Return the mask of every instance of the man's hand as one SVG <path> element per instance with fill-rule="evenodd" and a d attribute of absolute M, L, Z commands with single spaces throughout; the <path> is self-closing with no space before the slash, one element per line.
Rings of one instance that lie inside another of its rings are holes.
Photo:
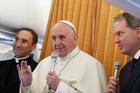
<path fill-rule="evenodd" d="M 110 77 L 110 80 L 107 87 L 107 93 L 119 93 L 120 89 L 119 84 L 119 79 L 118 78 Z"/>
<path fill-rule="evenodd" d="M 22 86 L 25 87 L 30 85 L 32 81 L 32 73 L 31 68 L 28 64 L 27 66 L 27 61 L 22 61 L 20 67 L 18 63 L 17 68 L 19 76 L 21 83 Z"/>
<path fill-rule="evenodd" d="M 48 74 L 46 80 L 47 78 L 47 83 L 51 89 L 56 90 L 59 84 L 60 80 L 58 76 L 57 76 L 55 72 L 51 72 L 51 70 Z"/>

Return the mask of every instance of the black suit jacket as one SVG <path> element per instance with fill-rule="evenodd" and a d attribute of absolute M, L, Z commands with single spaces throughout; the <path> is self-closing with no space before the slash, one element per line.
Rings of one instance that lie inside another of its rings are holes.
<path fill-rule="evenodd" d="M 137 64 L 136 62 L 136 66 L 135 66 L 132 79 L 129 81 L 128 82 L 127 87 L 125 91 L 120 91 L 120 93 L 140 93 L 140 59 L 139 57 Z M 121 87 L 122 89 L 123 82 L 126 74 L 126 70 L 128 66 L 128 62 L 123 68 L 120 73 L 120 90 L 122 90 Z"/>
<path fill-rule="evenodd" d="M 18 74 L 17 67 L 16 68 L 17 62 L 16 64 L 14 57 L 13 59 L 2 61 L 0 61 L 0 93 L 19 93 L 20 82 Z M 37 64 L 38 63 L 34 61 L 31 56 L 23 60 L 26 60 L 28 65 L 30 65 L 32 70 L 32 71 L 36 68 Z M 19 61 L 19 62 L 20 63 L 22 60 Z"/>

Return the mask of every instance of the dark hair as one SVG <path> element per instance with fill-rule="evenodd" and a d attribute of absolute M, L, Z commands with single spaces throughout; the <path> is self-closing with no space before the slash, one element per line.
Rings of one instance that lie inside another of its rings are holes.
<path fill-rule="evenodd" d="M 124 12 L 120 14 L 114 18 L 114 23 L 117 21 L 125 20 L 128 27 L 135 29 L 135 28 L 140 27 L 140 19 L 135 17 L 135 16 L 132 15 L 126 12 Z"/>
<path fill-rule="evenodd" d="M 36 32 L 32 29 L 28 28 L 19 28 L 21 29 L 17 29 L 17 33 L 18 33 L 23 30 L 25 30 L 31 33 L 33 37 L 33 44 L 36 44 L 38 41 L 38 36 Z"/>

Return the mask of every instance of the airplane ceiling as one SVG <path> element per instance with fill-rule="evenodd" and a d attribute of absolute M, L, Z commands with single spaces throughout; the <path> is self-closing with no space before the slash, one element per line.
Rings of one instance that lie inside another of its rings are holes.
<path fill-rule="evenodd" d="M 140 0 L 105 0 L 108 2 L 118 7 L 119 7 L 127 12 L 128 12 L 139 18 L 140 18 Z"/>
<path fill-rule="evenodd" d="M 44 37 L 44 35 L 46 28 L 48 20 L 51 4 L 51 0 L 0 0 L 0 29 L 4 29 L 6 31 L 13 31 L 18 28 L 23 27 L 29 27 L 35 30 L 36 30 L 39 35 L 39 37 Z"/>

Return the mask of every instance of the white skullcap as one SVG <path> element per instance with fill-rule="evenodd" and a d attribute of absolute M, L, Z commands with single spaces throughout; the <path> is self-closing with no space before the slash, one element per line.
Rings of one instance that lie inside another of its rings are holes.
<path fill-rule="evenodd" d="M 65 20 L 61 20 L 59 21 L 58 22 L 58 23 L 62 23 L 66 24 L 74 30 L 74 32 L 76 32 L 76 28 L 75 28 L 74 24 L 69 21 Z"/>

